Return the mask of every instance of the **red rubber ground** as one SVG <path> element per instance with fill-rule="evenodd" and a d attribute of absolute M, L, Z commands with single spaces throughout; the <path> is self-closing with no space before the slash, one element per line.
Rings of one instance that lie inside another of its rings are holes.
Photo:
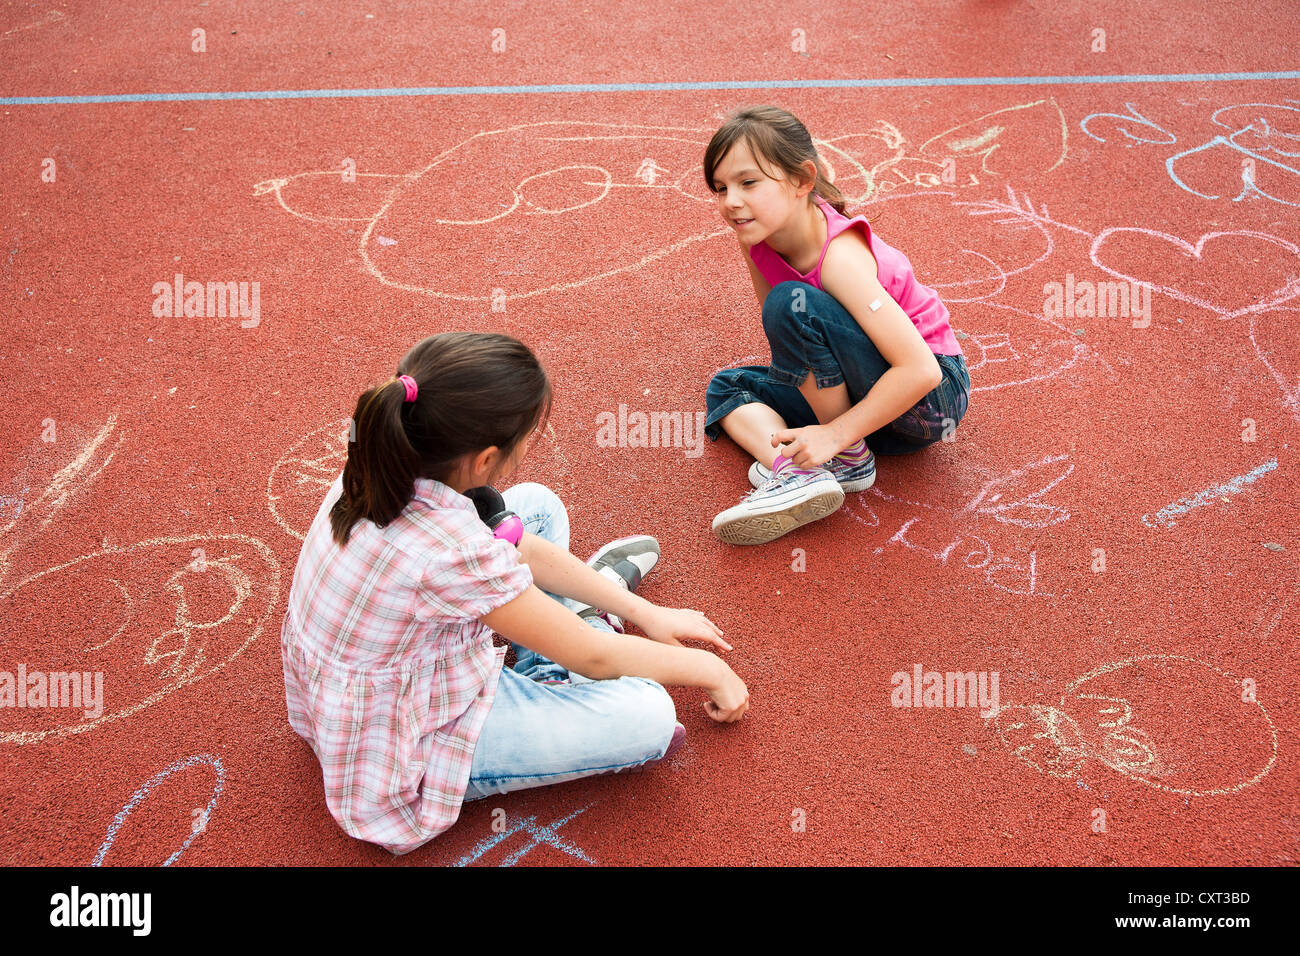
<path fill-rule="evenodd" d="M 24 105 L 3 106 L 1 417 L 5 423 L 0 515 L 1 670 L 103 672 L 103 714 L 0 707 L 0 862 L 15 864 L 758 864 L 1288 864 L 1297 860 L 1295 644 L 1300 615 L 1295 467 L 1300 429 L 1300 85 L 1293 79 L 1184 82 L 1155 79 L 1125 83 L 664 91 Z M 517 477 L 551 484 L 569 504 L 577 554 L 633 531 L 657 535 L 665 557 L 643 592 L 654 602 L 704 609 L 725 631 L 753 707 L 738 725 L 712 724 L 695 689 L 673 688 L 688 744 L 662 768 L 483 800 L 436 842 L 400 860 L 346 837 L 327 814 L 316 759 L 287 726 L 278 639 L 299 539 L 340 462 L 338 433 L 356 398 L 423 335 L 458 328 L 507 331 L 532 344 L 558 386 L 554 430 Z M 1292 69 L 1300 24 L 1292 4 L 1012 4 L 785 4 L 535 5 L 459 12 L 406 6 L 164 3 L 148 14 L 113 5 L 7 4 L 0 12 L 3 96 L 643 82 L 1217 73 Z M 953 438 L 906 458 L 879 457 L 877 484 L 828 518 L 761 548 L 735 549 L 711 537 L 710 519 L 745 493 L 748 458 L 727 439 L 703 449 L 598 447 L 599 413 L 702 411 L 706 383 L 718 368 L 767 359 L 759 312 L 738 249 L 700 180 L 702 148 L 729 108 L 762 101 L 787 107 L 808 125 L 846 193 L 947 301 L 972 373 L 971 408 Z M 999 710 L 891 706 L 894 674 L 923 670 L 998 673 Z M 1124 279 L 1155 289 L 1146 328 L 1127 315 L 1045 317 L 1045 285 Z M 260 318 L 155 315 L 153 286 L 187 280 L 259 283 Z M 206 53 L 191 53 L 192 29 L 205 29 Z"/>

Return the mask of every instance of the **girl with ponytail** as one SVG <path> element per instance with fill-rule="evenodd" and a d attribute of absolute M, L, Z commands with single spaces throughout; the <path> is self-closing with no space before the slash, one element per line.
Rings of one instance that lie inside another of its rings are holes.
<path fill-rule="evenodd" d="M 550 415 L 552 392 L 548 376 L 531 350 L 509 335 L 454 332 L 431 336 L 410 349 L 391 379 L 363 393 L 357 401 L 347 462 L 307 532 L 293 580 L 280 640 L 290 726 L 310 744 L 322 767 L 326 803 L 345 832 L 402 855 L 450 828 L 468 799 L 656 764 L 682 744 L 685 734 L 664 684 L 703 687 L 709 692 L 704 707 L 715 722 L 737 721 L 749 707 L 747 687 L 718 655 L 679 643 L 691 639 L 730 651 L 719 629 L 700 611 L 658 606 L 633 593 L 660 557 L 657 542 L 645 534 L 611 541 L 584 563 L 569 553 L 567 511 L 553 492 L 538 484 L 515 485 L 499 495 L 490 487 L 511 474 Z M 514 669 L 502 669 L 506 648 L 493 647 L 493 630 L 507 638 L 517 654 Z M 625 634 L 623 620 L 639 626 L 645 637 Z"/>

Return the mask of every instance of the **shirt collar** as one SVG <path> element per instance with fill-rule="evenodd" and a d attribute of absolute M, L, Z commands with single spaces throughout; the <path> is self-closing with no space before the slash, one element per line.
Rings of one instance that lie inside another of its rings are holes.
<path fill-rule="evenodd" d="M 463 510 L 475 511 L 474 505 L 467 497 L 445 484 L 435 479 L 417 478 L 414 483 L 414 498 L 439 507 L 451 507 Z"/>

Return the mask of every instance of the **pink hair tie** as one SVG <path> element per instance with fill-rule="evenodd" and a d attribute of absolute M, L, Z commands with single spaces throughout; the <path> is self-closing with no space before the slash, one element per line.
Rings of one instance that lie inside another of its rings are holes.
<path fill-rule="evenodd" d="M 408 403 L 415 401 L 418 394 L 418 387 L 416 382 L 410 375 L 402 375 L 397 378 L 403 384 L 405 391 L 405 397 L 404 401 Z"/>

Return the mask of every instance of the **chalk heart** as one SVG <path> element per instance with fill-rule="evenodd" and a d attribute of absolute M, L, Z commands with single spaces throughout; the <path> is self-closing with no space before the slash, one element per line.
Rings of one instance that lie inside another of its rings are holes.
<path fill-rule="evenodd" d="M 1123 281 L 1147 284 L 1163 295 L 1207 309 L 1224 320 L 1273 307 L 1300 295 L 1300 247 L 1270 234 L 1246 230 L 1205 233 L 1193 244 L 1171 234 L 1134 227 L 1112 227 L 1100 232 L 1091 246 L 1091 260 L 1099 269 Z M 1193 294 L 1188 287 L 1199 282 L 1204 285 L 1222 287 L 1222 280 L 1197 279 L 1195 273 L 1209 273 L 1209 263 L 1225 259 L 1232 268 L 1218 268 L 1221 275 L 1231 275 L 1234 286 L 1245 287 L 1244 304 Z M 1145 275 L 1131 275 L 1105 265 L 1106 247 L 1121 238 L 1129 241 L 1129 260 L 1151 264 L 1151 271 Z M 1286 277 L 1283 281 L 1263 284 L 1251 283 L 1251 277 L 1260 275 L 1261 269 L 1257 262 L 1265 252 L 1271 255 L 1266 261 L 1280 268 Z M 1169 278 L 1169 272 L 1181 262 L 1176 256 L 1194 260 L 1191 275 L 1185 267 L 1178 278 Z M 1212 258 L 1206 259 L 1206 246 L 1211 243 Z M 1272 250 L 1262 247 L 1261 242 L 1278 248 Z M 1168 264 L 1162 271 L 1160 263 Z"/>
<path fill-rule="evenodd" d="M 244 652 L 260 635 L 279 598 L 281 570 L 277 558 L 260 539 L 240 534 L 203 534 L 151 539 L 125 547 L 107 547 L 29 576 L 0 592 L 0 642 L 13 662 L 1 668 L 16 676 L 19 661 L 24 664 L 28 706 L 0 708 L 0 744 L 23 745 L 85 732 L 147 709 L 181 687 L 198 682 L 218 672 Z M 55 683 L 47 674 L 102 673 L 100 707 L 53 706 L 48 688 Z M 33 686 L 35 679 L 47 686 L 44 702 Z"/>
<path fill-rule="evenodd" d="M 1284 410 L 1296 421 L 1300 423 L 1300 308 L 1288 307 L 1260 311 L 1252 315 L 1250 321 L 1250 339 L 1257 355 L 1282 393 Z"/>

